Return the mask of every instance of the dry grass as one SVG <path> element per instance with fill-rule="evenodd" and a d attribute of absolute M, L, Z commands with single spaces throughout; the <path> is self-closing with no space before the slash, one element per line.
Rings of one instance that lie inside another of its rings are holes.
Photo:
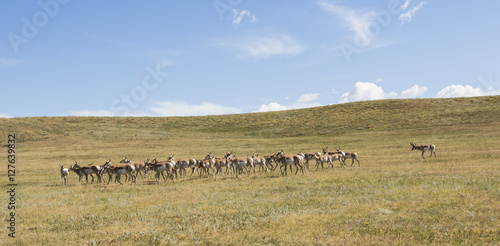
<path fill-rule="evenodd" d="M 18 174 L 17 238 L 13 240 L 6 236 L 6 231 L 0 236 L 2 244 L 32 245 L 37 244 L 113 245 L 192 244 L 254 245 L 267 244 L 279 245 L 342 244 L 350 245 L 387 244 L 459 244 L 492 245 L 500 243 L 500 176 L 499 161 L 500 117 L 499 96 L 468 99 L 394 100 L 337 105 L 321 108 L 259 114 L 199 117 L 153 118 L 77 118 L 73 117 L 0 119 L 0 134 L 6 137 L 8 133 L 16 133 L 19 137 L 17 148 Z M 137 185 L 78 185 L 76 174 L 70 173 L 70 185 L 64 188 L 58 175 L 58 164 L 71 164 L 75 161 L 103 163 L 110 158 L 116 162 L 126 155 L 138 160 L 155 157 L 164 158 L 173 152 L 178 157 L 202 157 L 210 151 L 220 155 L 230 150 L 238 155 L 274 152 L 282 148 L 287 152 L 318 151 L 324 146 L 339 147 L 358 153 L 362 166 L 315 171 L 311 169 L 308 174 L 283 177 L 278 172 L 240 177 L 222 176 L 215 181 L 211 178 L 183 178 L 179 182 L 154 184 L 140 178 Z M 410 151 L 409 141 L 436 144 L 437 158 L 422 160 L 420 152 Z M 331 111 L 340 112 L 327 119 L 318 120 L 318 113 Z M 354 118 L 353 110 L 372 111 L 360 118 Z M 434 110 L 423 110 L 429 105 L 438 105 Z M 5 188 L 6 176 L 0 182 Z M 1 205 L 5 215 L 7 206 Z M 5 153 L 1 153 L 0 158 L 5 160 Z"/>

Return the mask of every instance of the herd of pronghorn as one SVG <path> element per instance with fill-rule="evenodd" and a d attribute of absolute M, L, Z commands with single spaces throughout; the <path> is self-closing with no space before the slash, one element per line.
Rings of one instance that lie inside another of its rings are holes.
<path fill-rule="evenodd" d="M 64 165 L 60 165 L 60 172 L 63 184 L 66 186 L 69 172 L 75 172 L 79 177 L 80 184 L 85 176 L 85 184 L 89 184 L 88 176 L 91 176 L 91 183 L 95 182 L 93 174 L 97 176 L 97 184 L 103 181 L 103 175 L 108 174 L 109 178 L 107 184 L 111 181 L 113 176 L 115 176 L 115 181 L 122 185 L 121 178 L 124 175 L 128 180 L 130 178 L 132 184 L 136 183 L 137 175 L 144 179 L 143 174 L 155 172 L 155 182 L 160 183 L 161 176 L 165 182 L 170 179 L 175 182 L 178 177 L 187 176 L 187 170 L 191 170 L 191 177 L 196 171 L 200 177 L 205 174 L 207 176 L 211 175 L 216 179 L 217 175 L 225 173 L 227 175 L 233 174 L 237 177 L 244 172 L 250 176 L 252 171 L 257 177 L 256 166 L 259 166 L 259 172 L 266 171 L 275 171 L 279 165 L 282 176 L 287 175 L 287 166 L 293 173 L 292 166 L 295 166 L 296 170 L 295 175 L 300 171 L 303 175 L 309 167 L 309 161 L 316 160 L 316 171 L 319 167 L 324 168 L 324 164 L 327 164 L 327 168 L 334 168 L 334 162 L 339 161 L 341 167 L 347 166 L 345 162 L 348 159 L 352 159 L 351 168 L 356 160 L 360 167 L 357 153 L 353 152 L 344 152 L 340 148 L 332 152 L 328 151 L 328 147 L 322 149 L 322 153 L 318 152 L 289 154 L 284 154 L 283 150 L 273 154 L 261 157 L 256 155 L 241 157 L 237 157 L 230 152 L 227 152 L 224 157 L 217 158 L 213 156 L 211 152 L 203 159 L 180 159 L 176 160 L 173 154 L 166 160 L 148 159 L 145 161 L 132 161 L 126 157 L 118 164 L 112 164 L 110 159 L 101 166 L 91 163 L 87 165 L 81 165 L 77 162 L 69 168 L 64 168 Z M 412 150 L 420 150 L 424 159 L 424 154 L 427 149 L 436 157 L 435 149 L 435 145 L 430 144 L 422 145 L 416 145 L 411 142 Z"/>

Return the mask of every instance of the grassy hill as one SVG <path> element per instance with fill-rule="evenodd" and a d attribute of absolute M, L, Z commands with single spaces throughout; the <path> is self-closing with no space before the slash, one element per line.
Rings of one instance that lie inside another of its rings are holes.
<path fill-rule="evenodd" d="M 312 136 L 320 136 L 326 134 L 340 134 L 368 130 L 373 131 L 430 128 L 440 126 L 487 123 L 500 121 L 500 96 L 488 97 L 435 99 L 401 99 L 369 101 L 341 104 L 311 108 L 272 112 L 214 116 L 192 117 L 47 117 L 0 119 L 0 132 L 10 131 L 17 132 L 28 141 L 63 137 L 72 134 L 79 134 L 83 137 L 91 138 L 99 133 L 102 137 L 121 138 L 129 138 L 143 132 L 154 132 L 163 135 L 187 133 L 194 133 L 199 134 L 230 133 L 238 136 L 272 138 L 281 137 Z"/>
<path fill-rule="evenodd" d="M 17 196 L 17 239 L 9 239 L 6 230 L 0 237 L 1 245 L 64 244 L 76 245 L 101 244 L 109 245 L 152 244 L 296 245 L 437 244 L 461 244 L 488 245 L 500 243 L 500 171 L 500 152 L 498 147 L 500 136 L 500 96 L 442 99 L 385 100 L 360 102 L 289 111 L 201 117 L 41 117 L 0 119 L 0 135 L 5 137 L 0 157 L 7 166 L 7 135 L 16 133 L 16 179 L 19 184 Z M 314 170 L 314 162 L 306 175 L 282 177 L 279 172 L 235 176 L 205 177 L 185 177 L 175 182 L 155 184 L 148 179 L 139 179 L 137 185 L 78 184 L 76 174 L 70 173 L 69 186 L 62 186 L 59 176 L 59 163 L 68 166 L 76 161 L 101 164 L 111 158 L 114 164 L 126 155 L 137 161 L 155 157 L 163 159 L 169 156 L 202 158 L 210 151 L 219 156 L 229 150 L 239 156 L 255 153 L 265 154 L 284 149 L 286 153 L 317 151 L 326 146 L 357 152 L 362 166 Z M 422 159 L 419 152 L 409 150 L 409 141 L 436 144 L 437 158 Z M 0 183 L 5 188 L 8 180 L 5 172 Z M 7 216 L 6 202 L 1 211 Z"/>

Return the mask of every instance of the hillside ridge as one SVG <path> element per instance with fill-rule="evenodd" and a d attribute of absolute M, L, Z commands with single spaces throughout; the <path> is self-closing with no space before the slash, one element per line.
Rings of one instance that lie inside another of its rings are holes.
<path fill-rule="evenodd" d="M 103 137 L 110 131 L 118 131 L 124 134 L 136 134 L 145 132 L 166 133 L 223 133 L 241 135 L 249 137 L 289 137 L 310 135 L 339 134 L 355 131 L 367 131 L 413 129 L 442 126 L 496 122 L 500 122 L 500 96 L 433 99 L 393 99 L 355 102 L 310 108 L 269 112 L 208 116 L 170 117 L 33 117 L 0 119 L 0 132 L 16 132 L 26 134 L 36 138 L 50 137 L 54 135 L 67 135 L 77 131 L 83 135 L 94 134 Z"/>

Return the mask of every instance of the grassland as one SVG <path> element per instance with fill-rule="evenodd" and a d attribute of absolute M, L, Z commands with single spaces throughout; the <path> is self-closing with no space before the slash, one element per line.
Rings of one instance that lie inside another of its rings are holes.
<path fill-rule="evenodd" d="M 284 245 L 394 245 L 451 244 L 500 245 L 500 96 L 447 99 L 389 100 L 362 102 L 288 111 L 238 115 L 158 118 L 54 117 L 0 119 L 0 135 L 5 139 L 0 157 L 6 170 L 7 135 L 15 133 L 17 137 L 16 151 L 18 188 L 16 213 L 17 227 L 16 239 L 8 238 L 5 228 L 0 236 L 2 245 L 39 245 L 43 244 L 98 245 L 193 245 L 259 245 L 263 244 Z M 219 156 L 229 150 L 238 155 L 257 153 L 266 154 L 283 149 L 289 153 L 301 151 L 318 151 L 325 146 L 357 152 L 362 166 L 314 171 L 302 175 L 282 177 L 278 172 L 239 177 L 223 176 L 217 179 L 192 177 L 158 185 L 139 178 L 137 185 L 78 185 L 76 174 L 70 173 L 70 186 L 62 186 L 58 172 L 59 164 L 71 165 L 75 161 L 103 163 L 108 159 L 117 161 L 127 155 L 136 161 L 154 157 L 164 158 L 173 153 L 178 157 L 202 157 L 211 151 Z M 410 142 L 436 144 L 437 158 L 423 160 L 418 152 L 410 151 Z M 1 204 L 3 215 L 7 217 L 7 194 Z M 7 176 L 4 170 L 0 184 L 6 188 Z"/>

